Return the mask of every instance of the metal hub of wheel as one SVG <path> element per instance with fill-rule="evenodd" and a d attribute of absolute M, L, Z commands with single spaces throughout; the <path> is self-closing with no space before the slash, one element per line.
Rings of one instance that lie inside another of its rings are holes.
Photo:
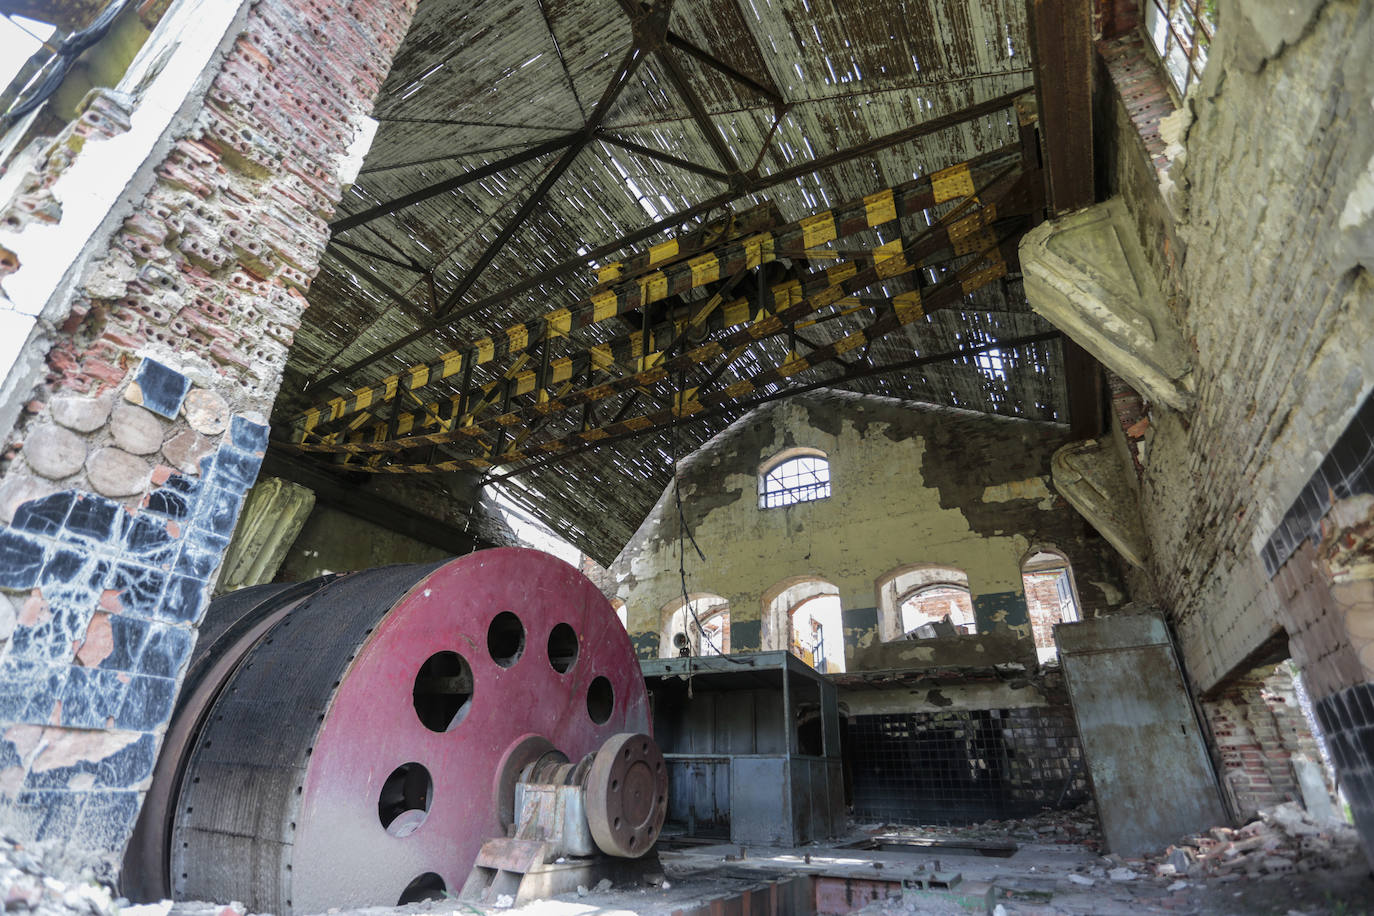
<path fill-rule="evenodd" d="M 552 751 L 577 761 L 619 733 L 648 731 L 648 700 L 627 633 L 597 588 L 564 562 L 535 550 L 503 549 L 477 553 L 438 567 L 388 567 L 339 578 L 300 602 L 251 647 L 207 714 L 180 769 L 180 790 L 166 840 L 172 890 L 180 899 L 241 899 L 257 912 L 321 912 L 331 907 L 395 904 L 458 890 L 483 840 L 503 835 L 511 817 L 507 785 L 523 766 Z M 651 780 L 636 756 L 627 770 L 616 760 L 610 779 L 635 787 L 632 796 L 612 790 L 607 797 L 620 817 L 662 822 L 662 812 L 645 810 L 645 801 L 665 794 L 666 772 Z M 635 835 L 611 828 L 619 842 Z"/>
<path fill-rule="evenodd" d="M 621 734 L 612 738 L 596 755 L 586 781 L 588 823 L 597 846 L 609 854 L 629 858 L 641 857 L 652 847 L 661 830 L 666 816 L 668 776 L 663 756 L 655 742 L 643 734 Z"/>

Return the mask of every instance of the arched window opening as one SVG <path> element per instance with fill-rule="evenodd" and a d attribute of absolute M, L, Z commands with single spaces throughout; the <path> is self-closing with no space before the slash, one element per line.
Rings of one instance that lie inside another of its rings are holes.
<path fill-rule="evenodd" d="M 917 563 L 897 567 L 875 581 L 879 616 L 879 636 L 884 642 L 909 637 L 914 630 L 927 624 L 938 624 L 948 616 L 954 633 L 972 634 L 977 631 L 968 575 L 958 567 L 929 563 Z M 937 627 L 936 632 L 951 635 L 950 628 Z"/>
<path fill-rule="evenodd" d="M 781 581 L 765 593 L 762 601 L 761 644 L 764 650 L 787 650 L 805 661 L 818 671 L 834 673 L 844 671 L 844 639 L 839 590 L 835 585 L 816 576 L 798 576 Z"/>
<path fill-rule="evenodd" d="M 1049 550 L 1040 550 L 1031 554 L 1022 564 L 1023 586 L 1033 636 L 1039 660 L 1043 662 L 1057 658 L 1057 651 L 1053 636 L 1053 628 L 1056 623 L 1078 621 L 1081 617 L 1070 565 L 1062 554 Z"/>
<path fill-rule="evenodd" d="M 760 469 L 759 490 L 759 508 L 771 508 L 824 499 L 831 495 L 831 484 L 829 463 L 825 453 L 815 449 L 799 448 L 784 452 L 767 463 Z"/>
<path fill-rule="evenodd" d="M 970 590 L 966 585 L 954 583 L 937 583 L 916 588 L 901 597 L 899 604 L 903 634 L 917 638 L 945 635 L 974 634 L 977 630 Z M 929 625 L 933 625 L 933 631 L 913 632 Z M 945 626 L 954 628 L 951 633 Z"/>
<path fill-rule="evenodd" d="M 823 595 L 804 600 L 790 611 L 790 651 L 821 673 L 844 672 L 844 645 L 840 598 L 836 595 Z"/>
<path fill-rule="evenodd" d="M 712 594 L 692 594 L 685 603 L 679 598 L 664 608 L 664 623 L 660 641 L 660 657 L 669 658 L 685 655 L 702 656 L 724 655 L 730 653 L 730 622 L 729 603 L 725 598 Z"/>

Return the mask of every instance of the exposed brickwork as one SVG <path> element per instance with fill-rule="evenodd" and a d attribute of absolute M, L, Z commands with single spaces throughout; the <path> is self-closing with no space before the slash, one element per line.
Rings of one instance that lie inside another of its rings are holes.
<path fill-rule="evenodd" d="M 18 606 L 14 631 L 0 648 L 0 824 L 18 838 L 63 840 L 73 853 L 118 854 L 126 840 L 217 568 L 266 445 L 268 414 L 339 197 L 338 167 L 360 118 L 368 111 L 413 12 L 414 1 L 258 0 L 197 112 L 155 169 L 155 181 L 105 249 L 87 266 L 47 360 L 48 371 L 22 427 L 10 436 L 0 507 L 9 526 L 0 531 L 0 601 Z M 78 142 L 82 133 L 119 123 L 118 112 L 94 106 L 36 160 L 19 198 L 4 205 L 7 228 L 60 218 L 60 209 L 42 207 L 43 190 L 78 155 L 99 155 L 99 145 Z"/>
<path fill-rule="evenodd" d="M 1094 21 L 1095 33 L 1106 39 L 1112 39 L 1135 30 L 1139 27 L 1140 19 L 1139 8 L 1135 0 L 1094 0 Z"/>
<path fill-rule="evenodd" d="M 1175 107 L 1166 78 L 1161 70 L 1157 55 L 1137 30 L 1115 39 L 1098 42 L 1097 48 L 1113 86 L 1150 159 L 1156 168 L 1168 168 L 1169 161 L 1165 154 L 1165 144 L 1159 133 L 1159 120 L 1175 112 Z"/>
<path fill-rule="evenodd" d="M 1297 699 L 1293 679 L 1287 663 L 1257 669 L 1232 682 L 1221 695 L 1203 704 L 1220 757 L 1223 782 L 1242 821 L 1253 820 L 1258 810 L 1291 800 L 1302 801 L 1301 791 L 1290 762 L 1294 755 L 1302 754 L 1314 761 L 1321 761 L 1320 751 Z"/>
<path fill-rule="evenodd" d="M 1180 224 L 1172 227 L 1154 186 L 1121 182 L 1150 253 L 1175 230 L 1188 248 L 1157 260 L 1166 290 L 1196 348 L 1194 380 L 1198 408 L 1186 418 L 1154 413 L 1141 501 L 1160 601 L 1172 614 L 1188 669 L 1203 690 L 1219 682 L 1279 628 L 1283 597 L 1256 554 L 1353 415 L 1368 388 L 1367 315 L 1374 306 L 1374 283 L 1357 264 L 1364 223 L 1340 224 L 1347 200 L 1374 151 L 1374 126 L 1350 115 L 1353 98 L 1369 98 L 1369 78 L 1341 66 L 1371 45 L 1371 24 L 1349 6 L 1325 5 L 1300 39 L 1255 67 L 1254 30 L 1222 28 L 1194 105 L 1197 118 L 1187 137 L 1187 164 L 1170 175 L 1183 190 Z M 1342 681 L 1307 669 L 1314 697 Z M 1246 18 L 1244 4 L 1224 3 L 1218 21 Z M 1256 118 L 1260 110 L 1284 112 L 1281 118 Z M 1301 583 L 1289 582 L 1284 590 L 1301 593 Z"/>
<path fill-rule="evenodd" d="M 1112 414 L 1121 429 L 1137 477 L 1143 473 L 1143 457 L 1144 445 L 1150 422 L 1146 404 L 1138 393 L 1112 372 L 1104 370 L 1111 395 Z"/>
<path fill-rule="evenodd" d="M 1053 626 L 1063 621 L 1058 588 L 1060 573 L 1027 573 L 1023 578 L 1027 605 L 1034 641 L 1037 648 L 1054 649 Z"/>

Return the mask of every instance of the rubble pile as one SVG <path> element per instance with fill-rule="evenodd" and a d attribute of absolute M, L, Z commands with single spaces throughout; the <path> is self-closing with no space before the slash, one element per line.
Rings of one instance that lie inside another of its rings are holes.
<path fill-rule="evenodd" d="M 1296 803 L 1291 802 L 1260 811 L 1257 819 L 1238 829 L 1215 827 L 1202 834 L 1187 838 L 1150 861 L 1157 876 L 1201 878 L 1215 876 L 1257 877 L 1346 867 L 1362 859 L 1363 855 L 1355 827 L 1338 820 L 1318 821 Z"/>
<path fill-rule="evenodd" d="M 43 845 L 25 846 L 0 837 L 0 899 L 5 913 L 21 913 L 36 916 L 116 916 L 119 911 L 113 900 L 109 884 L 110 874 L 107 869 L 87 865 L 75 870 L 74 876 L 65 881 L 52 876 L 59 874 L 70 874 L 73 870 L 56 847 Z"/>
<path fill-rule="evenodd" d="M 1073 809 L 1049 810 L 1019 819 L 991 820 L 966 825 L 952 826 L 943 825 L 862 827 L 866 832 L 896 835 L 917 835 L 924 838 L 950 840 L 1015 841 L 1019 843 L 1064 844 L 1080 845 L 1096 851 L 1102 848 L 1101 834 L 1095 804 L 1089 801 Z"/>

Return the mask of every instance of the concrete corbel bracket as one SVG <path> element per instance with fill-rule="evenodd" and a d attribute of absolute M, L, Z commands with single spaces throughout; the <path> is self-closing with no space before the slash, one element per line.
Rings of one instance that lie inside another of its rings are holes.
<path fill-rule="evenodd" d="M 1106 440 L 1088 440 L 1068 444 L 1056 451 L 1051 461 L 1052 480 L 1056 490 L 1131 564 L 1144 569 L 1147 553 L 1147 542 L 1140 519 L 1138 497 L 1118 452 Z"/>
<path fill-rule="evenodd" d="M 1033 309 L 1053 323 L 1151 401 L 1182 411 L 1192 406 L 1190 386 L 1191 362 L 1187 345 L 1168 308 L 1159 283 L 1135 235 L 1134 226 L 1123 202 L 1119 197 L 1036 227 L 1023 237 L 1019 248 L 1026 295 Z"/>

